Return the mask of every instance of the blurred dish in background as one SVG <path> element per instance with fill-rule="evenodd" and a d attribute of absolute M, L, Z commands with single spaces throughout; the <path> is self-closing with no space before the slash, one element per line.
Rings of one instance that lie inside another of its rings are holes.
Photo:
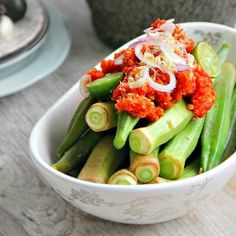
<path fill-rule="evenodd" d="M 20 69 L 22 68 L 32 61 L 38 54 L 38 52 L 41 48 L 45 42 L 48 36 L 48 31 L 45 31 L 41 38 L 38 39 L 33 46 L 28 48 L 24 50 L 20 53 L 18 53 L 14 56 L 11 56 L 11 57 L 4 60 L 0 60 L 0 80 L 6 78 L 7 76 L 12 74 L 16 72 Z"/>
<path fill-rule="evenodd" d="M 16 22 L 20 20 L 24 17 L 27 10 L 27 0 L 0 0 L 0 14 L 8 16 L 13 22 Z"/>
<path fill-rule="evenodd" d="M 30 49 L 36 45 L 45 34 L 47 30 L 49 22 L 47 13 L 40 1 L 36 0 L 27 0 L 27 8 L 25 16 L 20 20 L 14 23 L 14 28 L 12 33 L 5 39 L 0 37 L 0 63 L 6 60 L 9 60 L 18 55 Z"/>
<path fill-rule="evenodd" d="M 225 1 L 219 0 L 189 0 L 187 1 L 181 0 L 121 0 L 117 1 L 113 0 L 105 0 L 101 1 L 93 0 L 87 0 L 89 6 L 91 10 L 93 24 L 98 37 L 109 46 L 113 48 L 116 48 L 133 38 L 143 33 L 143 28 L 147 28 L 156 18 L 169 19 L 175 18 L 176 22 L 202 21 L 207 22 L 212 22 L 224 24 L 231 26 L 234 26 L 235 22 L 236 8 L 236 0 L 229 0 Z"/>
<path fill-rule="evenodd" d="M 48 13 L 48 20 L 50 23 L 43 35 L 35 43 L 31 49 L 26 50 L 16 57 L 11 57 L 11 60 L 5 61 L 4 64 L 0 65 L 0 97 L 2 97 L 16 92 L 25 88 L 29 86 L 48 75 L 57 69 L 64 61 L 69 51 L 71 43 L 71 38 L 59 13 L 48 1 L 44 0 L 43 4 L 45 8 L 44 10 L 47 16 Z M 12 63 L 15 61 L 17 63 Z"/>

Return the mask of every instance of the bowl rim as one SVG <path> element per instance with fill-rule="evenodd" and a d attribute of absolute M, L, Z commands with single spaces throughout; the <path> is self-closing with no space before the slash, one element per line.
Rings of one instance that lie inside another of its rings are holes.
<path fill-rule="evenodd" d="M 29 142 L 29 151 L 31 155 L 31 160 L 35 163 L 41 167 L 46 171 L 63 181 L 67 181 L 82 187 L 89 188 L 96 190 L 122 191 L 144 191 L 163 190 L 175 188 L 185 187 L 210 178 L 225 169 L 234 164 L 236 170 L 236 152 L 235 152 L 219 165 L 208 171 L 192 177 L 160 184 L 131 185 L 112 185 L 97 183 L 90 182 L 79 179 L 68 175 L 58 171 L 53 168 L 42 159 L 38 151 L 37 144 L 37 136 L 38 131 L 42 126 L 46 117 L 54 112 L 65 100 L 69 99 L 70 95 L 79 90 L 79 80 L 53 104 L 44 114 L 38 121 L 33 128 L 30 135 Z M 185 23 L 179 23 L 183 26 L 196 25 L 210 26 L 219 29 L 227 30 L 236 35 L 236 29 L 223 25 L 215 23 L 203 22 L 189 22 Z M 117 51 L 136 40 L 138 38 L 143 36 L 141 35 L 136 38 L 131 40 L 114 51 L 105 58 L 108 58 L 111 56 Z M 95 66 L 95 67 L 99 66 L 99 63 Z"/>
<path fill-rule="evenodd" d="M 234 33 L 236 33 L 236 29 L 230 26 L 225 25 L 217 23 L 210 22 L 206 22 L 202 21 L 193 22 L 189 21 L 191 22 L 187 22 L 177 23 L 180 24 L 182 26 L 187 26 L 192 25 L 196 26 L 197 25 L 211 26 L 215 28 L 221 29 L 225 29 L 230 31 Z"/>

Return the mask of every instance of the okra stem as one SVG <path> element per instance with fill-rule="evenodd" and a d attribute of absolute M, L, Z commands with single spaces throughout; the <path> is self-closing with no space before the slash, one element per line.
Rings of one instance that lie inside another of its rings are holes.
<path fill-rule="evenodd" d="M 80 179 L 92 182 L 99 183 L 107 183 L 108 180 L 111 175 L 114 174 L 121 165 L 123 161 L 127 158 L 128 152 L 127 148 L 124 148 L 120 150 L 115 149 L 112 144 L 114 136 L 110 134 L 108 134 L 102 138 L 97 144 L 90 155 L 80 173 L 78 177 Z"/>
<path fill-rule="evenodd" d="M 185 167 L 183 173 L 180 177 L 179 180 L 189 178 L 195 176 L 199 174 L 200 164 L 200 160 L 198 159 L 196 159 L 193 161 Z M 154 184 L 165 183 L 175 181 L 175 180 L 168 179 L 158 176 L 152 180 L 149 184 Z"/>
<path fill-rule="evenodd" d="M 114 107 L 114 104 L 111 102 L 99 102 L 92 105 L 87 112 L 85 117 L 87 124 L 93 131 L 98 132 L 105 131 L 114 127 L 117 125 L 117 112 Z"/>
<path fill-rule="evenodd" d="M 131 150 L 130 151 L 130 166 L 129 170 L 135 175 L 140 183 L 147 183 L 151 181 L 157 176 L 159 175 L 160 171 L 160 166 L 158 158 L 158 153 L 159 149 L 157 147 L 151 154 L 147 155 L 141 155 L 136 153 Z"/>
<path fill-rule="evenodd" d="M 122 169 L 118 171 L 111 176 L 108 181 L 108 184 L 121 185 L 137 185 L 138 183 L 137 179 L 133 173 L 126 169 Z"/>
<path fill-rule="evenodd" d="M 172 107 L 168 109 L 162 117 L 155 122 L 145 127 L 135 129 L 130 133 L 129 140 L 130 147 L 133 151 L 137 153 L 146 155 L 151 153 L 151 152 L 162 144 L 168 141 L 188 124 L 192 117 L 192 112 L 188 110 L 184 101 L 180 101 L 175 103 Z"/>

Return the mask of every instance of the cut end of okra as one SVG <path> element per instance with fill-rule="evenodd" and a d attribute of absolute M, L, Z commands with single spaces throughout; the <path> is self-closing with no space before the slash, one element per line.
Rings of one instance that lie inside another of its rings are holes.
<path fill-rule="evenodd" d="M 119 185 L 132 185 L 132 183 L 126 179 L 120 179 L 114 184 Z"/>
<path fill-rule="evenodd" d="M 184 166 L 183 167 L 182 162 L 179 161 L 170 157 L 165 156 L 163 159 L 160 155 L 160 176 L 164 178 L 171 179 L 179 179 L 183 172 Z"/>
<path fill-rule="evenodd" d="M 152 142 L 152 141 L 145 129 L 141 128 L 140 128 L 132 131 L 129 137 L 129 143 L 130 147 L 133 151 L 137 153 L 146 155 L 151 153 L 153 151 Z"/>
<path fill-rule="evenodd" d="M 170 182 L 173 180 L 163 178 L 159 176 L 155 176 L 157 177 L 155 178 L 150 182 L 147 184 L 157 184 Z"/>
<path fill-rule="evenodd" d="M 157 149 L 148 155 L 141 155 L 136 153 L 131 150 L 130 151 L 130 170 L 137 178 L 140 183 L 148 183 L 154 179 L 155 177 L 159 175 L 160 171 L 160 166 L 158 158 L 158 155 L 159 149 Z"/>
<path fill-rule="evenodd" d="M 136 169 L 135 174 L 135 175 L 140 183 L 148 183 L 152 181 L 156 176 L 158 172 L 158 171 L 155 165 L 150 165 L 150 163 L 146 164 L 148 165 L 143 165 L 143 166 Z"/>
<path fill-rule="evenodd" d="M 129 171 L 125 169 L 122 169 L 118 171 L 111 176 L 108 181 L 108 184 L 121 185 L 137 185 L 138 182 L 136 177 Z"/>
<path fill-rule="evenodd" d="M 102 118 L 102 117 L 106 116 L 106 111 L 105 113 L 104 109 L 95 107 L 96 108 L 91 109 L 91 110 L 88 114 L 87 116 L 87 120 L 89 120 L 89 124 L 91 128 L 95 127 L 97 131 L 98 130 L 99 130 L 103 128 L 106 124 Z"/>
<path fill-rule="evenodd" d="M 85 117 L 87 124 L 93 131 L 98 132 L 104 131 L 114 127 L 116 125 L 117 121 L 117 115 L 114 109 L 113 103 L 109 102 L 105 103 L 96 103 L 91 106 L 87 112 Z"/>

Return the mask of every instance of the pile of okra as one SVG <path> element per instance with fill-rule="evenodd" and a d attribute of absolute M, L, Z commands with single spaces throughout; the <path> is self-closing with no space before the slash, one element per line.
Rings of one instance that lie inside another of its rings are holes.
<path fill-rule="evenodd" d="M 67 131 L 56 152 L 57 161 L 51 167 L 66 174 L 72 174 L 79 179 L 96 183 L 104 183 L 120 185 L 152 184 L 166 182 L 191 177 L 214 168 L 228 157 L 235 151 L 236 127 L 236 91 L 235 86 L 236 76 L 235 67 L 231 63 L 225 62 L 231 46 L 227 43 L 223 43 L 217 54 L 222 65 L 221 72 L 217 77 L 213 78 L 217 98 L 213 107 L 204 117 L 193 120 L 192 112 L 188 110 L 184 100 L 177 102 L 158 120 L 150 124 L 145 123 L 142 119 L 134 117 L 126 112 L 117 112 L 112 101 L 106 99 L 123 77 L 123 73 L 108 74 L 103 77 L 88 84 L 89 96 L 81 101 L 73 116 Z"/>

